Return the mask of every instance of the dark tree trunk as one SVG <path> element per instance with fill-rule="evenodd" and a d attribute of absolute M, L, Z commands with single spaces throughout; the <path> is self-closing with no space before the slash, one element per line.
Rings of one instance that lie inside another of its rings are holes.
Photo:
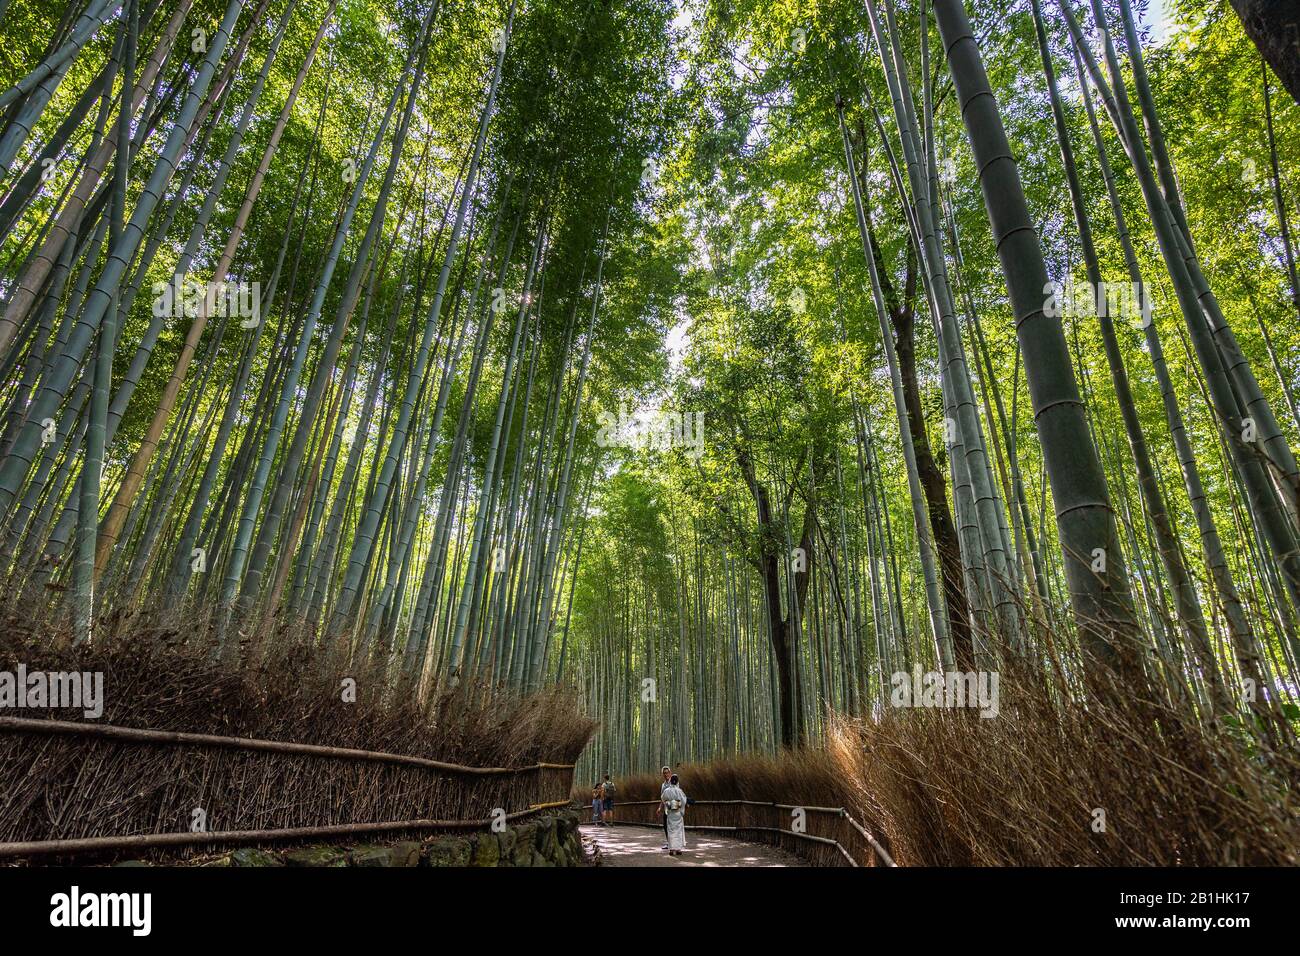
<path fill-rule="evenodd" d="M 962 671 L 973 671 L 975 667 L 968 598 L 966 594 L 959 538 L 948 502 L 945 477 L 934 457 L 928 442 L 917 377 L 915 346 L 915 300 L 917 273 L 913 246 L 908 243 L 903 298 L 901 302 L 880 254 L 880 247 L 868 218 L 868 231 L 894 336 L 895 350 L 903 386 L 907 422 L 912 436 L 918 476 L 923 489 L 935 550 L 939 558 L 946 613 L 956 667 Z"/>
<path fill-rule="evenodd" d="M 795 615 L 802 612 L 813 565 L 812 536 L 814 523 L 811 502 L 806 508 L 799 546 L 807 559 L 802 571 L 791 570 L 795 584 L 795 605 L 783 614 L 781 576 L 778 562 L 785 548 L 779 543 L 786 539 L 778 522 L 774 519 L 768 487 L 758 480 L 752 463 L 745 452 L 737 452 L 738 463 L 755 502 L 762 553 L 759 560 L 773 652 L 777 665 L 778 677 L 780 737 L 783 748 L 792 749 L 803 745 L 803 730 L 795 704 L 797 678 L 794 672 L 794 642 L 791 637 L 795 623 Z"/>
<path fill-rule="evenodd" d="M 1231 5 L 1242 22 L 1245 31 L 1295 101 L 1300 104 L 1300 4 L 1293 0 L 1231 0 Z"/>
<path fill-rule="evenodd" d="M 792 649 L 788 634 L 788 625 L 782 617 L 779 602 L 779 590 L 774 595 L 771 587 L 766 587 L 766 600 L 772 637 L 772 645 L 777 664 L 778 680 L 780 736 L 783 749 L 792 749 L 798 746 L 799 735 L 796 729 L 794 701 L 794 679 L 791 655 Z"/>
<path fill-rule="evenodd" d="M 913 438 L 918 475 L 925 494 L 927 510 L 936 550 L 939 556 L 943 590 L 955 662 L 959 671 L 973 671 L 975 666 L 967 596 L 965 592 L 959 539 L 948 503 L 945 478 L 931 451 L 926 433 L 917 378 L 914 336 L 915 314 L 910 304 L 889 312 L 895 335 L 895 347 L 904 388 L 907 419 Z"/>

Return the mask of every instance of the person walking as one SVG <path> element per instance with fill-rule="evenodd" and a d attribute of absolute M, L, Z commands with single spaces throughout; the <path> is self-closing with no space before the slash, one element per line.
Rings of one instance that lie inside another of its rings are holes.
<path fill-rule="evenodd" d="M 671 784 L 672 771 L 670 767 L 666 765 L 661 768 L 661 798 L 660 802 L 656 807 L 656 816 L 663 815 L 663 826 L 665 839 L 665 843 L 661 849 L 669 849 L 668 834 L 668 823 L 667 816 L 663 814 L 663 805 L 662 801 L 664 792 Z"/>
<path fill-rule="evenodd" d="M 611 779 L 610 774 L 606 773 L 601 787 L 602 805 L 602 823 L 606 826 L 612 825 L 614 818 L 614 798 L 617 793 L 617 789 Z"/>
<path fill-rule="evenodd" d="M 685 847 L 685 833 L 684 818 L 688 803 L 686 795 L 680 788 L 678 776 L 674 774 L 670 777 L 669 786 L 661 790 L 661 805 L 664 813 L 668 838 L 668 851 L 671 856 L 681 855 Z"/>

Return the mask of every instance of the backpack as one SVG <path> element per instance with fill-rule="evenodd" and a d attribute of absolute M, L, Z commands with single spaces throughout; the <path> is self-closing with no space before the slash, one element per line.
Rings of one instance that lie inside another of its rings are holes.
<path fill-rule="evenodd" d="M 603 790 L 605 798 L 612 798 L 617 795 L 617 789 L 611 780 L 603 783 Z"/>

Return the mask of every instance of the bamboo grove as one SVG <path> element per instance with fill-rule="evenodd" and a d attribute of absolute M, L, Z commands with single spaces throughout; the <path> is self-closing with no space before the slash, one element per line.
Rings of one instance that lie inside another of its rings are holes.
<path fill-rule="evenodd" d="M 1078 703 L 1113 694 L 1187 712 L 1270 753 L 1293 747 L 1297 713 L 1294 472 L 1296 280 L 1287 161 L 1296 141 L 1296 108 L 1231 15 L 1206 4 L 1183 4 L 1160 44 L 1131 2 L 981 4 L 868 2 L 711 4 L 696 13 L 688 80 L 694 117 L 671 159 L 693 249 L 664 403 L 705 417 L 703 454 L 649 447 L 597 499 L 597 534 L 587 548 L 573 612 L 596 645 L 579 678 L 606 727 L 586 766 L 620 771 L 816 741 L 836 714 L 883 715 L 900 673 L 985 670 L 1038 681 Z M 1211 104 L 1191 93 L 1191 82 L 1226 91 Z"/>
<path fill-rule="evenodd" d="M 170 0 L 94 0 L 71 4 L 0 1 L 0 225 L 0 569 L 9 624 L 92 643 L 146 621 L 165 620 L 232 657 L 252 638 L 295 628 L 431 686 L 471 679 L 518 690 L 573 684 L 602 728 L 583 765 L 621 771 L 816 741 L 833 713 L 880 715 L 896 674 L 913 668 L 1031 674 L 1076 700 L 1121 692 L 1189 711 L 1267 751 L 1294 745 L 1300 600 L 1299 286 L 1291 228 L 1300 109 L 1229 10 L 1182 0 L 1158 42 L 1134 0 L 963 2 L 959 0 Z"/>
<path fill-rule="evenodd" d="M 581 513 L 591 485 L 584 419 L 607 367 L 643 374 L 616 346 L 653 329 L 656 292 L 639 288 L 660 257 L 637 211 L 641 156 L 652 152 L 663 83 L 659 8 L 417 4 L 378 8 L 356 3 L 96 3 L 79 12 L 54 4 L 7 11 L 14 35 L 51 38 L 8 95 L 5 306 L 4 560 L 12 605 L 67 614 L 75 640 L 94 640 L 110 614 L 164 611 L 211 620 L 223 652 L 236 653 L 242 636 L 269 619 L 306 620 L 327 639 L 394 656 L 408 671 L 456 680 L 463 672 L 534 687 L 559 649 L 549 639 L 578 555 L 569 513 Z"/>

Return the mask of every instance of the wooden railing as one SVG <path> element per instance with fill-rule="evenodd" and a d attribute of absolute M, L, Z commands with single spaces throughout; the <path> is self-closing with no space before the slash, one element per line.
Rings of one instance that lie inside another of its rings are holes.
<path fill-rule="evenodd" d="M 885 841 L 875 837 L 852 816 L 846 808 L 807 806 L 740 799 L 729 800 L 691 800 L 686 814 L 688 830 L 728 833 L 742 839 L 749 837 L 791 849 L 802 856 L 812 855 L 828 865 L 896 867 Z M 620 825 L 661 826 L 662 818 L 655 819 L 654 809 L 660 805 L 658 800 L 614 802 L 615 822 Z M 794 829 L 797 810 L 802 810 L 803 831 Z M 832 852 L 809 854 L 809 847 L 824 847 Z"/>
<path fill-rule="evenodd" d="M 484 829 L 496 822 L 495 817 L 482 820 L 411 820 L 374 823 L 258 830 L 179 832 L 57 840 L 0 843 L 0 858 L 24 857 L 43 855 L 73 855 L 126 850 L 252 844 L 301 840 L 322 840 L 361 835 L 431 832 Z M 552 809 L 572 806 L 569 800 L 531 806 L 530 808 L 504 816 L 505 822 L 512 822 Z"/>
<path fill-rule="evenodd" d="M 517 767 L 477 767 L 403 754 L 280 741 L 167 731 L 67 721 L 0 717 L 0 734 L 73 737 L 131 746 L 202 750 L 228 750 L 338 761 L 395 765 L 438 778 L 461 778 L 481 789 L 490 778 L 503 778 L 503 790 L 510 794 L 501 810 L 526 804 L 523 808 L 505 813 L 505 821 L 515 821 L 550 809 L 569 806 L 575 765 L 543 762 Z M 139 849 L 174 848 L 327 839 L 369 834 L 391 834 L 483 829 L 502 819 L 496 810 L 491 817 L 464 819 L 407 819 L 215 831 L 142 833 L 0 842 L 0 859 L 41 855 L 69 855 Z"/>

